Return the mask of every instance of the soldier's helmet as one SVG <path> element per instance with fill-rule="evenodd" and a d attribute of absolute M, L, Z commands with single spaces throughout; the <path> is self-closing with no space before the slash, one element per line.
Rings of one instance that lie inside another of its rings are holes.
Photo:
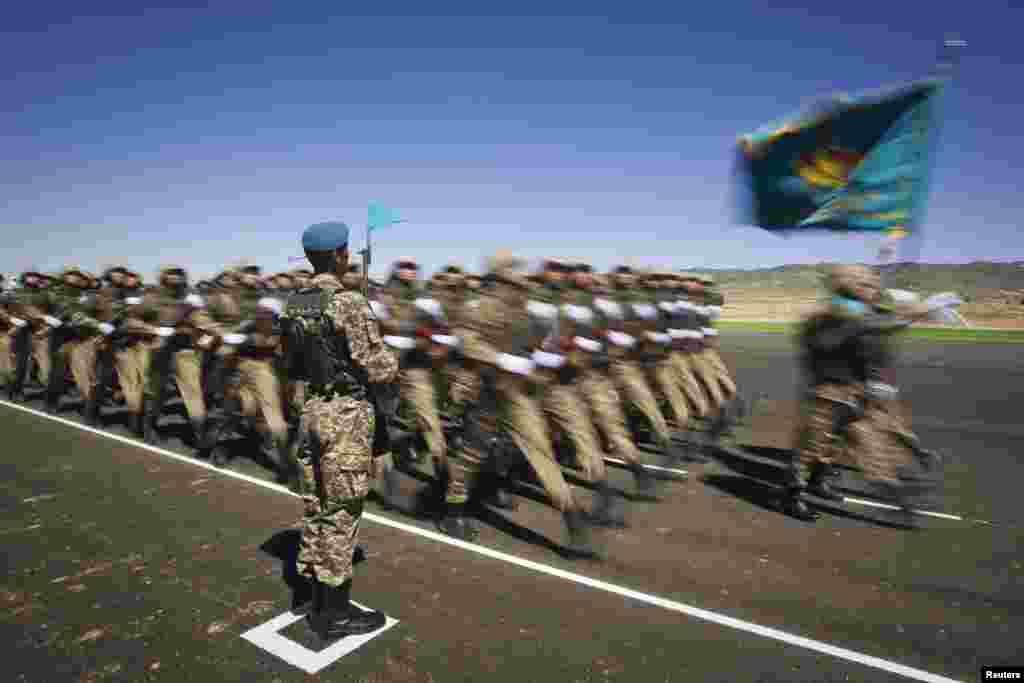
<path fill-rule="evenodd" d="M 871 287 L 877 289 L 879 285 L 879 276 L 875 270 L 862 264 L 842 264 L 831 267 L 826 276 L 826 287 L 834 293 L 853 294 L 862 287 Z"/>
<path fill-rule="evenodd" d="M 181 266 L 175 265 L 163 265 L 158 272 L 158 282 L 163 282 L 166 278 L 173 277 L 177 277 L 187 282 L 188 277 L 186 269 Z"/>
<path fill-rule="evenodd" d="M 523 272 L 526 262 L 517 257 L 509 250 L 502 249 L 496 252 L 487 262 L 487 276 L 491 281 L 508 285 L 525 290 L 531 287 L 530 281 Z"/>

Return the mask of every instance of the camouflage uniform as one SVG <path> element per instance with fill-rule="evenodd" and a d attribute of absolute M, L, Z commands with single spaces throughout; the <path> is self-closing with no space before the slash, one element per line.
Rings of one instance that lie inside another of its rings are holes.
<path fill-rule="evenodd" d="M 22 393 L 33 363 L 37 379 L 42 386 L 48 387 L 51 367 L 50 338 L 51 333 L 60 322 L 56 316 L 60 314 L 60 304 L 57 285 L 50 276 L 32 271 L 22 273 L 23 287 L 13 293 L 11 309 L 19 318 L 26 321 L 29 332 L 24 358 L 19 361 L 11 393 L 16 396 Z"/>
<path fill-rule="evenodd" d="M 591 554 L 579 508 L 556 460 L 543 414 L 529 394 L 529 384 L 537 379 L 530 374 L 530 362 L 524 357 L 533 345 L 532 333 L 523 304 L 530 283 L 518 272 L 519 262 L 510 255 L 502 253 L 493 258 L 491 264 L 492 286 L 483 293 L 478 306 L 471 309 L 461 332 L 463 355 L 484 372 L 493 374 L 493 378 L 481 383 L 481 393 L 468 399 L 476 409 L 466 421 L 466 433 L 459 441 L 452 467 L 465 466 L 468 474 L 462 478 L 468 482 L 470 472 L 475 472 L 488 454 L 494 436 L 505 434 L 526 459 L 556 508 L 562 511 L 570 534 L 570 544 L 578 553 Z"/>
<path fill-rule="evenodd" d="M 310 386 L 302 418 L 310 437 L 300 454 L 304 512 L 301 529 L 301 547 L 296 566 L 299 572 L 329 586 L 340 586 L 352 578 L 352 561 L 364 500 L 370 489 L 372 462 L 372 446 L 376 420 L 372 403 L 366 399 L 335 392 L 332 386 Z M 347 290 L 335 275 L 323 273 L 312 278 L 311 287 L 321 290 L 327 299 L 324 311 L 327 320 L 333 323 L 335 333 L 345 338 L 351 360 L 374 383 L 391 383 L 398 373 L 398 360 L 383 343 L 378 324 L 365 298 L 357 291 Z"/>
<path fill-rule="evenodd" d="M 159 271 L 160 286 L 144 295 L 140 316 L 148 325 L 159 324 L 161 328 L 174 330 L 174 340 L 154 342 L 150 352 L 149 375 L 147 379 L 155 400 L 150 408 L 146 427 L 148 440 L 153 441 L 158 439 L 155 428 L 163 407 L 165 372 L 172 372 L 193 429 L 195 442 L 200 443 L 206 431 L 207 407 L 201 379 L 202 371 L 200 351 L 195 345 L 201 340 L 221 337 L 222 331 L 206 311 L 204 299 L 191 295 L 186 297 L 187 287 L 184 283 L 175 288 L 165 284 L 168 277 L 177 274 L 185 281 L 184 269 L 167 265 Z M 166 360 L 161 356 L 170 353 Z M 174 346 L 166 346 L 170 341 Z"/>
<path fill-rule="evenodd" d="M 652 312 L 643 303 L 634 288 L 634 275 L 625 267 L 620 267 L 611 277 L 614 286 L 612 297 L 623 317 L 614 330 L 622 335 L 623 343 L 614 355 L 610 373 L 624 401 L 642 414 L 649 424 L 660 447 L 667 448 L 671 441 L 668 425 L 660 409 L 656 398 L 645 378 L 641 339 L 654 328 L 640 315 Z"/>
<path fill-rule="evenodd" d="M 423 292 L 416 281 L 408 282 L 400 280 L 394 272 L 381 297 L 382 310 L 387 312 L 381 323 L 382 330 L 387 334 L 402 337 L 414 343 L 414 347 L 402 355 L 401 368 L 399 374 L 399 395 L 402 405 L 400 412 L 410 414 L 416 429 L 424 439 L 433 462 L 439 466 L 444 467 L 447 447 L 438 409 L 438 399 L 433 374 L 434 360 L 430 353 L 432 342 L 429 336 L 443 325 L 438 313 L 430 312 L 431 306 L 439 306 Z M 404 263 L 415 263 L 410 259 L 401 259 L 396 265 Z"/>
<path fill-rule="evenodd" d="M 893 412 L 885 410 L 884 403 L 868 398 L 867 388 L 879 380 L 879 370 L 889 367 L 891 334 L 910 325 L 910 320 L 853 297 L 848 293 L 861 285 L 877 287 L 877 276 L 867 269 L 858 267 L 838 267 L 834 273 L 832 286 L 836 294 L 830 307 L 813 315 L 805 322 L 801 337 L 804 364 L 809 384 L 786 504 L 786 512 L 802 519 L 812 519 L 816 516 L 802 501 L 801 494 L 805 487 L 823 498 L 842 499 L 827 486 L 831 465 L 841 454 L 861 466 L 868 478 L 886 484 L 895 484 L 900 469 L 910 462 L 916 441 Z M 907 311 L 908 315 L 917 315 L 920 311 Z"/>
<path fill-rule="evenodd" d="M 108 271 L 107 277 L 112 283 L 112 306 L 117 330 L 113 345 L 114 365 L 125 402 L 131 416 L 132 430 L 140 436 L 144 430 L 145 396 L 149 363 L 149 351 L 156 338 L 152 328 L 142 318 L 142 278 L 136 273 L 124 269 L 117 274 Z M 134 278 L 135 287 L 122 286 L 127 277 Z"/>
<path fill-rule="evenodd" d="M 656 316 L 653 329 L 645 335 L 642 341 L 646 355 L 646 372 L 648 380 L 656 393 L 662 397 L 667 405 L 677 428 L 686 430 L 690 419 L 689 407 L 681 391 L 676 372 L 671 360 L 671 337 L 669 333 L 673 304 L 666 295 L 667 291 L 662 284 L 663 273 L 650 273 L 645 279 L 645 299 L 654 309 Z"/>
<path fill-rule="evenodd" d="M 695 374 L 692 364 L 692 357 L 701 347 L 703 337 L 697 317 L 697 307 L 686 299 L 681 280 L 674 275 L 666 278 L 666 301 L 671 308 L 668 332 L 671 338 L 671 349 L 669 355 L 669 362 L 674 371 L 680 389 L 690 408 L 693 415 L 703 418 L 707 416 L 709 408 L 707 396 Z"/>

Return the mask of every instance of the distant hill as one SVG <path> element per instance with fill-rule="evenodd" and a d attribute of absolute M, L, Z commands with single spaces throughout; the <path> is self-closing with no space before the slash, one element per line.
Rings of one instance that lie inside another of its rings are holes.
<path fill-rule="evenodd" d="M 1024 296 L 1024 261 L 1010 262 L 975 262 L 963 264 L 929 264 L 905 262 L 890 264 L 882 268 L 885 286 L 927 293 L 943 291 L 955 291 L 970 300 L 991 299 L 1009 299 L 1018 304 Z M 749 270 L 693 268 L 692 270 L 711 274 L 719 284 L 728 289 L 776 288 L 781 289 L 799 289 L 820 288 L 822 277 L 832 263 L 793 265 Z"/>

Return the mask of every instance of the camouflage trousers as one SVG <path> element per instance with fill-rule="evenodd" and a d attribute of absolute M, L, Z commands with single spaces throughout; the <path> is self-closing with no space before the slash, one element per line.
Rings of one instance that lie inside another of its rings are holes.
<path fill-rule="evenodd" d="M 417 368 L 403 368 L 398 377 L 400 398 L 414 418 L 416 427 L 426 442 L 429 454 L 435 463 L 445 463 L 447 447 L 438 408 L 438 398 L 430 368 Z"/>
<path fill-rule="evenodd" d="M 627 360 L 613 362 L 611 369 L 610 376 L 619 394 L 626 403 L 634 407 L 646 418 L 652 429 L 656 438 L 662 446 L 670 443 L 671 437 L 667 423 L 658 405 L 656 397 L 647 383 L 643 372 L 636 361 Z"/>
<path fill-rule="evenodd" d="M 581 397 L 589 409 L 592 422 L 608 442 L 612 454 L 628 463 L 640 463 L 640 454 L 629 434 L 621 400 L 609 375 L 596 370 L 585 371 L 578 384 Z"/>
<path fill-rule="evenodd" d="M 570 488 L 555 457 L 549 432 L 540 406 L 526 394 L 524 389 L 518 386 L 511 386 L 499 392 L 503 412 L 501 427 L 509 436 L 515 445 L 524 456 L 540 481 L 555 507 L 563 513 L 577 508 Z"/>
<path fill-rule="evenodd" d="M 681 390 L 696 416 L 703 418 L 709 415 L 709 403 L 707 395 L 695 373 L 690 352 L 676 351 L 670 355 L 670 361 L 675 372 Z"/>
<path fill-rule="evenodd" d="M 256 420 L 259 427 L 265 427 L 275 439 L 283 439 L 287 437 L 288 427 L 284 417 L 283 396 L 280 383 L 274 368 L 270 361 L 247 358 L 240 358 L 237 363 L 239 379 L 238 390 L 238 399 L 242 408 L 242 414 L 248 418 Z"/>
<path fill-rule="evenodd" d="M 126 405 L 131 413 L 138 414 L 143 413 L 144 403 L 144 395 L 149 359 L 149 348 L 144 344 L 140 342 L 114 352 L 114 362 L 120 386 L 124 396 Z"/>
<path fill-rule="evenodd" d="M 870 404 L 862 416 L 848 424 L 845 435 L 835 434 L 835 414 L 842 403 L 858 404 L 863 394 L 863 386 L 855 384 L 850 386 L 832 385 L 817 387 L 813 396 L 807 400 L 794 464 L 797 483 L 804 484 L 818 465 L 842 464 L 860 469 L 868 481 L 892 484 L 898 483 L 900 473 L 914 462 L 914 454 L 907 442 L 917 440 L 896 412 L 878 404 Z"/>
<path fill-rule="evenodd" d="M 84 400 L 92 399 L 96 389 L 97 371 L 97 358 L 99 346 L 104 338 L 98 336 L 83 340 L 69 341 L 61 347 L 59 353 L 62 362 L 66 362 L 71 371 L 72 376 L 79 393 Z"/>
<path fill-rule="evenodd" d="M 574 446 L 577 463 L 587 481 L 594 482 L 604 481 L 608 476 L 598 438 L 590 418 L 590 412 L 580 397 L 578 381 L 570 383 L 553 383 L 546 388 L 541 403 L 545 415 L 558 431 L 562 438 L 568 438 Z"/>
<path fill-rule="evenodd" d="M 0 331 L 0 387 L 4 387 L 13 381 L 16 367 L 16 361 L 14 353 L 14 330 L 9 331 Z"/>
<path fill-rule="evenodd" d="M 483 450 L 484 446 L 471 439 L 464 439 L 458 447 L 445 454 L 448 477 L 445 495 L 446 504 L 465 504 L 468 500 L 475 480 L 487 455 Z M 479 373 L 469 365 L 455 364 L 444 367 L 447 380 L 451 409 L 454 415 L 462 415 L 466 408 L 479 400 L 481 388 Z M 442 447 L 447 449 L 442 432 Z M 490 425 L 496 431 L 496 425 Z"/>
<path fill-rule="evenodd" d="M 647 378 L 656 394 L 663 398 L 668 403 L 676 428 L 685 429 L 689 423 L 690 419 L 689 407 L 677 381 L 676 372 L 671 363 L 668 356 L 659 360 L 646 370 Z"/>
<path fill-rule="evenodd" d="M 691 355 L 690 360 L 696 375 L 707 391 L 711 399 L 711 410 L 717 411 L 723 406 L 725 402 L 735 394 L 736 388 L 723 362 L 715 349 L 706 347 L 700 351 Z"/>
<path fill-rule="evenodd" d="M 189 419 L 195 421 L 204 420 L 207 415 L 207 411 L 201 383 L 201 362 L 199 352 L 191 348 L 175 352 L 172 359 L 175 381 L 184 403 Z"/>
<path fill-rule="evenodd" d="M 353 577 L 352 561 L 365 499 L 371 489 L 372 443 L 375 425 L 375 416 L 371 403 L 347 398 L 335 398 L 329 401 L 314 396 L 306 402 L 302 416 L 303 430 L 306 434 L 299 456 L 302 471 L 300 485 L 303 508 L 300 549 L 296 563 L 297 573 L 336 588 Z"/>
<path fill-rule="evenodd" d="M 31 355 L 38 372 L 38 379 L 43 386 L 48 385 L 51 367 L 51 358 L 49 350 L 49 330 L 44 331 L 34 332 L 31 339 Z"/>

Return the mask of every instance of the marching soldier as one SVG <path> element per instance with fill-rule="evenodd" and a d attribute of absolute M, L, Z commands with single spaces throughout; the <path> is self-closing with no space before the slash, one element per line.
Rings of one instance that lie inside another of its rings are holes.
<path fill-rule="evenodd" d="M 644 303 L 637 293 L 636 276 L 630 266 L 618 266 L 610 277 L 613 287 L 613 302 L 617 304 L 623 317 L 612 327 L 621 343 L 622 352 L 611 368 L 611 376 L 625 402 L 637 410 L 648 422 L 658 446 L 664 453 L 671 446 L 671 437 L 668 425 L 651 388 L 645 378 L 643 364 L 645 360 L 641 339 L 653 330 L 652 319 L 656 317 L 656 312 L 650 304 Z"/>
<path fill-rule="evenodd" d="M 646 357 L 646 372 L 648 380 L 667 405 L 677 428 L 681 430 L 687 429 L 690 419 L 689 407 L 680 389 L 670 357 L 671 347 L 671 337 L 669 332 L 674 305 L 668 290 L 663 286 L 665 273 L 660 271 L 651 271 L 643 280 L 643 294 L 654 315 L 651 328 L 645 333 L 643 341 L 643 351 Z"/>
<path fill-rule="evenodd" d="M 498 434 L 506 435 L 525 458 L 557 509 L 562 512 L 569 536 L 569 547 L 577 554 L 594 556 L 584 518 L 556 460 L 543 414 L 537 404 L 529 395 L 532 382 L 537 381 L 531 372 L 533 364 L 526 355 L 534 345 L 530 325 L 524 310 L 531 284 L 521 273 L 522 262 L 504 251 L 490 260 L 488 278 L 489 284 L 462 332 L 464 357 L 481 369 L 481 392 L 468 403 L 473 409 L 463 422 L 465 431 L 452 463 L 452 481 L 466 482 L 466 490 L 449 492 L 445 530 L 456 535 L 475 535 L 465 518 L 465 505 L 469 497 L 468 484 L 487 455 L 495 456 L 493 442 Z M 456 467 L 464 468 L 463 477 L 453 473 Z"/>
<path fill-rule="evenodd" d="M 152 351 L 149 370 L 154 399 L 145 426 L 145 439 L 150 442 L 158 442 L 159 436 L 156 428 L 166 397 L 166 377 L 172 372 L 192 427 L 194 443 L 199 446 L 206 431 L 207 409 L 201 378 L 201 364 L 200 351 L 212 350 L 221 338 L 221 329 L 205 310 L 205 301 L 197 295 L 188 293 L 187 271 L 177 266 L 164 266 L 158 273 L 159 288 L 143 297 L 143 319 L 150 323 L 158 323 L 157 332 L 161 340 L 160 346 Z"/>
<path fill-rule="evenodd" d="M 434 368 L 444 353 L 435 337 L 443 336 L 445 331 L 441 306 L 437 301 L 426 296 L 418 279 L 419 267 L 413 258 L 404 258 L 396 261 L 381 296 L 380 319 L 381 328 L 386 334 L 385 340 L 400 345 L 401 368 L 398 376 L 399 397 L 402 404 L 401 413 L 411 414 L 416 429 L 425 441 L 432 461 L 439 472 L 445 472 L 447 443 L 441 426 L 438 397 L 433 375 Z"/>
<path fill-rule="evenodd" d="M 611 378 L 610 370 L 613 356 L 619 355 L 620 349 L 607 338 L 610 330 L 609 319 L 620 313 L 610 300 L 597 296 L 608 292 L 600 285 L 590 266 L 578 263 L 570 279 L 570 292 L 575 305 L 590 311 L 589 321 L 575 328 L 582 338 L 580 343 L 586 350 L 587 361 L 578 383 L 581 399 L 589 409 L 592 422 L 604 437 L 613 455 L 626 463 L 633 470 L 638 492 L 649 498 L 654 495 L 654 481 L 642 464 L 640 453 L 629 434 L 621 400 Z M 586 344 L 587 340 L 600 344 L 600 348 Z"/>
<path fill-rule="evenodd" d="M 53 314 L 59 314 L 54 278 L 37 271 L 27 271 L 21 275 L 21 288 L 13 293 L 12 311 L 19 319 L 28 322 L 22 333 L 28 335 L 25 343 L 19 344 L 16 359 L 15 378 L 9 393 L 13 401 L 23 396 L 25 382 L 31 373 L 33 363 L 36 373 L 36 378 L 44 388 L 49 386 L 51 364 L 50 343 L 50 333 L 61 325 L 61 321 Z"/>
<path fill-rule="evenodd" d="M 783 508 L 786 513 L 809 522 L 818 516 L 807 507 L 802 495 L 805 490 L 825 499 L 842 499 L 828 485 L 832 465 L 844 440 L 868 479 L 893 487 L 898 483 L 897 471 L 911 456 L 903 442 L 914 442 L 895 416 L 888 415 L 868 398 L 878 370 L 890 366 L 891 352 L 890 339 L 892 334 L 927 316 L 930 312 L 920 305 L 909 306 L 899 314 L 882 308 L 878 275 L 871 269 L 863 266 L 836 266 L 828 278 L 828 285 L 833 297 L 828 308 L 810 317 L 805 323 L 801 338 L 804 366 L 808 381 L 804 415 Z"/>
<path fill-rule="evenodd" d="M 150 350 L 156 339 L 155 329 L 143 320 L 143 300 L 144 292 L 142 276 L 124 267 L 114 267 L 105 273 L 104 278 L 110 285 L 115 331 L 110 340 L 113 356 L 113 363 L 130 417 L 130 430 L 139 437 L 144 436 L 145 416 L 145 404 Z"/>
<path fill-rule="evenodd" d="M 672 341 L 671 359 L 683 392 L 696 417 L 703 418 L 708 417 L 710 409 L 707 395 L 695 374 L 693 356 L 701 351 L 703 334 L 698 316 L 699 306 L 690 300 L 686 288 L 686 282 L 692 281 L 694 276 L 682 272 L 671 280 L 671 289 L 674 306 L 672 317 L 673 326 L 669 331 Z"/>

